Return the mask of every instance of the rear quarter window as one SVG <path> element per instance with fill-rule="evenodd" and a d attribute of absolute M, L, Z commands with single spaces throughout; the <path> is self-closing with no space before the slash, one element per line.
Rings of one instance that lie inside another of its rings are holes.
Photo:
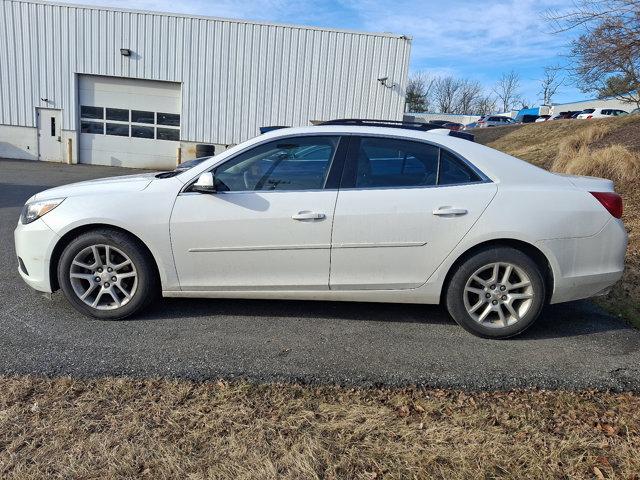
<path fill-rule="evenodd" d="M 438 179 L 438 185 L 448 185 L 472 183 L 481 181 L 481 177 L 477 174 L 469 167 L 449 152 L 441 149 L 440 164 Z"/>

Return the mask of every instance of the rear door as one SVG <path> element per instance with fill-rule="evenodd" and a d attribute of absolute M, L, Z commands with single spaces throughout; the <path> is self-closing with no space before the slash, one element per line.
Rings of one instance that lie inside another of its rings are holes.
<path fill-rule="evenodd" d="M 388 137 L 353 137 L 350 143 L 341 186 L 338 195 L 334 217 L 331 258 L 330 288 L 335 290 L 386 289 L 407 289 L 421 286 L 470 229 L 494 197 L 497 187 L 471 166 L 450 152 L 431 144 Z"/>

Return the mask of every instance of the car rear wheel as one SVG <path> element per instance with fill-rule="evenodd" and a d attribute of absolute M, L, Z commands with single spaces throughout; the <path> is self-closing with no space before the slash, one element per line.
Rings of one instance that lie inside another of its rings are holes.
<path fill-rule="evenodd" d="M 144 247 L 134 238 L 122 232 L 106 229 L 101 229 L 82 234 L 70 242 L 63 251 L 58 266 L 58 281 L 65 296 L 72 305 L 83 314 L 102 319 L 121 319 L 136 313 L 148 304 L 158 293 L 158 282 L 152 259 Z"/>
<path fill-rule="evenodd" d="M 449 312 L 456 322 L 468 331 L 476 335 L 487 338 L 508 338 L 519 334 L 532 325 L 539 315 L 544 305 L 546 295 L 543 277 L 537 264 L 523 252 L 509 247 L 492 247 L 479 252 L 464 261 L 450 279 L 446 294 L 446 302 Z"/>

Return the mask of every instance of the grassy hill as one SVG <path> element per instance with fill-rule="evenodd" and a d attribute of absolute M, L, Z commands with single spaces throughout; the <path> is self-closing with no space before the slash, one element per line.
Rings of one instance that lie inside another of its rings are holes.
<path fill-rule="evenodd" d="M 640 115 L 612 119 L 555 121 L 511 127 L 499 127 L 474 130 L 476 141 L 505 152 L 555 172 L 594 176 L 608 178 L 615 182 L 616 191 L 622 195 L 624 203 L 623 219 L 629 233 L 629 246 L 627 254 L 625 274 L 619 285 L 606 297 L 597 301 L 611 311 L 625 318 L 636 326 L 640 326 Z"/>

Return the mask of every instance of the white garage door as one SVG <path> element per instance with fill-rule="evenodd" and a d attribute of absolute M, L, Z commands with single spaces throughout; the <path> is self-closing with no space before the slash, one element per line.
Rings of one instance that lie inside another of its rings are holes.
<path fill-rule="evenodd" d="M 171 169 L 175 167 L 180 136 L 180 84 L 164 82 L 113 77 L 91 76 L 86 75 L 79 78 L 80 125 L 79 158 L 80 163 L 143 168 Z"/>

